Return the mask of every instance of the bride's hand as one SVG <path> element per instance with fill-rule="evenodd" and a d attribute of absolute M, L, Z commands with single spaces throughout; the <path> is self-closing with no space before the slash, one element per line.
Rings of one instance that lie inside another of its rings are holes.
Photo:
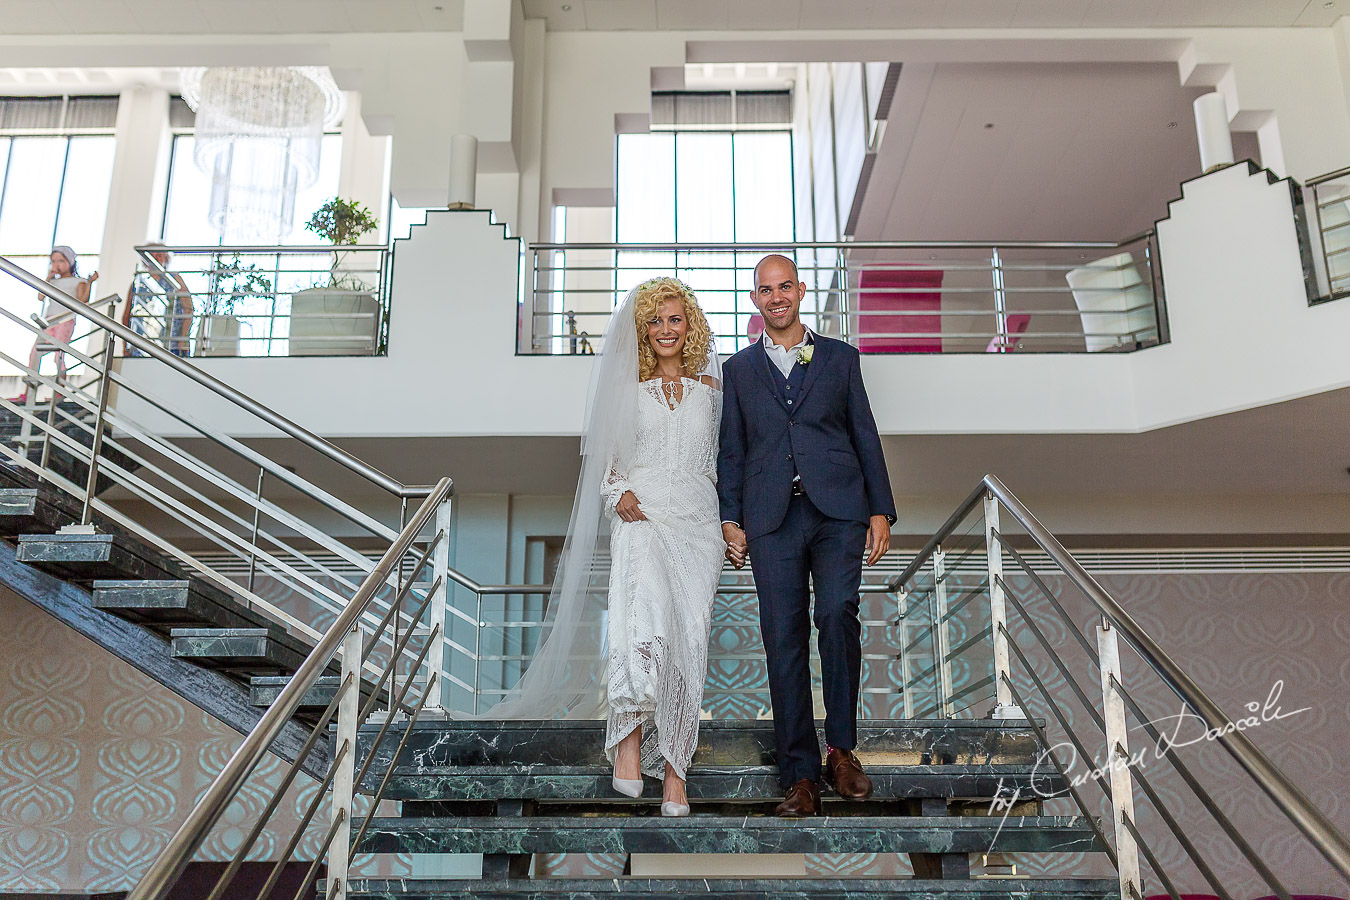
<path fill-rule="evenodd" d="M 645 521 L 647 518 L 640 508 L 639 502 L 632 491 L 625 491 L 616 505 L 615 510 L 620 519 L 627 522 Z"/>

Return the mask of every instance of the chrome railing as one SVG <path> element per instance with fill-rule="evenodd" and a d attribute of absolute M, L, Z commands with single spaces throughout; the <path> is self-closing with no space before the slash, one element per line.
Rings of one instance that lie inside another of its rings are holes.
<path fill-rule="evenodd" d="M 135 278 L 129 324 L 133 330 L 179 356 L 368 356 L 382 354 L 387 330 L 389 253 L 384 245 L 330 246 L 142 246 L 135 248 L 142 262 Z M 172 257 L 166 266 L 157 257 L 166 254 Z"/>
<path fill-rule="evenodd" d="M 522 305 L 519 353 L 550 355 L 595 353 L 610 312 L 630 287 L 656 275 L 674 275 L 688 282 L 698 296 L 723 354 L 742 348 L 764 328 L 750 297 L 755 263 L 768 252 L 782 253 L 794 258 L 807 289 L 802 305 L 803 321 L 820 334 L 844 339 L 866 353 L 1122 352 L 1153 346 L 1168 339 L 1156 234 L 1149 232 L 1118 242 L 871 242 L 763 244 L 653 244 L 575 243 L 530 245 L 532 279 Z"/>
<path fill-rule="evenodd" d="M 990 717 L 1027 719 L 1039 734 L 1046 769 L 1067 778 L 1067 795 L 1049 799 L 1071 802 L 1092 822 L 1096 797 L 1106 812 L 1098 834 L 1119 874 L 1122 898 L 1143 897 L 1145 871 L 1175 899 L 1180 874 L 1229 899 L 1235 890 L 1215 871 L 1240 861 L 1281 898 L 1289 898 L 1285 872 L 1259 852 L 1230 813 L 1235 802 L 1259 809 L 1263 835 L 1277 831 L 1276 808 L 1292 826 L 1290 837 L 1319 852 L 1339 876 L 1350 883 L 1350 842 L 1243 731 L 997 478 L 988 475 L 889 586 L 914 601 L 924 597 L 940 609 L 929 642 L 937 669 L 934 701 L 945 715 L 979 715 L 978 703 L 991 700 Z M 1213 762 L 1196 761 L 1202 743 L 1218 743 L 1249 777 L 1239 785 L 1223 784 L 1224 802 L 1216 801 Z M 1159 707 L 1158 691 L 1175 698 L 1194 721 L 1194 730 L 1157 724 L 1177 720 L 1176 708 Z M 1028 563 L 1027 547 L 1035 547 L 1049 562 L 1049 573 Z M 1211 822 L 1178 821 L 1197 803 Z M 1143 818 L 1135 811 L 1136 799 L 1148 809 Z M 1004 797 L 1004 810 L 1019 797 Z M 1224 837 L 1209 837 L 1214 825 Z M 1259 807 L 1267 799 L 1275 809 Z"/>
<path fill-rule="evenodd" d="M 294 782 L 311 749 L 327 734 L 335 715 L 336 748 L 299 823 L 273 864 L 259 897 L 269 897 L 327 798 L 330 810 L 321 843 L 302 880 L 298 898 L 309 891 L 320 863 L 328 862 L 327 898 L 345 897 L 350 848 L 360 843 L 366 824 L 352 837 L 352 824 L 357 816 L 376 808 L 383 798 L 388 774 L 359 808 L 355 801 L 355 786 L 362 783 L 397 714 L 407 717 L 395 754 L 402 750 L 413 725 L 436 692 L 441 667 L 433 664 L 414 701 L 408 697 L 412 679 L 398 686 L 395 654 L 383 665 L 368 692 L 361 676 L 373 645 L 401 613 L 406 586 L 371 634 L 362 625 L 363 616 L 377 608 L 372 603 L 379 589 L 401 569 L 419 534 L 435 523 L 451 492 L 448 477 L 434 486 L 335 621 L 329 626 L 283 690 L 208 787 L 172 838 L 129 894 L 130 900 L 157 900 L 167 895 L 247 780 L 263 760 L 270 746 L 334 658 L 341 659 L 341 677 L 332 697 L 298 754 L 206 900 L 224 898 L 238 871 Z M 430 596 L 408 615 L 409 623 L 425 623 L 429 637 L 419 655 L 419 663 L 435 645 L 442 623 L 428 617 Z M 409 586 L 437 548 L 446 547 L 449 533 L 438 528 L 409 574 Z M 374 720 L 383 723 L 358 769 L 357 731 L 360 725 Z M 377 710 L 381 697 L 388 698 L 385 710 Z M 413 632 L 409 628 L 400 640 L 405 644 Z"/>
<path fill-rule="evenodd" d="M 207 582 L 310 642 L 320 639 L 323 623 L 339 615 L 375 564 L 360 547 L 393 543 L 406 519 L 409 501 L 426 497 L 429 488 L 405 485 L 241 393 L 93 308 L 49 286 L 10 261 L 0 257 L 0 270 L 53 300 L 96 332 L 94 342 L 105 348 L 114 337 L 161 364 L 158 378 L 132 380 L 113 366 L 110 354 L 91 355 L 71 342 L 43 337 L 96 376 L 83 384 L 59 383 L 0 351 L 0 359 L 19 370 L 32 386 L 23 405 L 0 397 L 0 408 L 19 418 L 20 432 L 13 446 L 0 444 L 0 456 L 81 503 L 79 530 L 93 530 L 96 518 L 134 533 Z M 284 462 L 207 425 L 197 417 L 157 398 L 144 384 L 161 385 L 174 378 L 187 379 L 214 402 L 225 401 L 283 440 Z M 341 497 L 298 471 L 332 464 L 378 490 L 386 511 L 372 515 L 369 489 Z M 181 426 L 183 436 L 201 441 L 202 452 L 194 454 L 189 441 L 167 439 L 125 411 L 131 405 Z M 247 567 L 247 577 L 231 575 L 199 558 L 202 548 L 220 550 Z M 393 652 L 404 624 L 396 616 L 393 631 L 374 647 L 377 659 Z M 0 307 L 0 316 L 37 335 L 41 326 Z M 144 505 L 110 502 L 100 495 L 113 485 Z M 343 540 L 333 536 L 329 522 L 335 516 L 356 527 Z M 391 579 L 374 604 L 386 604 L 404 585 Z M 360 574 L 355 578 L 327 563 L 323 554 L 332 554 Z M 444 589 L 432 600 L 435 614 L 444 614 Z M 409 662 L 419 649 L 415 644 L 400 651 Z M 381 613 L 370 612 L 365 625 L 373 629 Z M 45 403 L 36 402 L 41 389 L 49 395 Z"/>
<path fill-rule="evenodd" d="M 1309 180 L 1304 187 L 1304 205 L 1313 247 L 1314 274 L 1317 280 L 1317 296 L 1323 300 L 1334 300 L 1350 296 L 1350 166 Z"/>
<path fill-rule="evenodd" d="M 1029 722 L 1044 748 L 1034 794 L 996 797 L 990 815 L 1027 801 L 1073 804 L 1092 824 L 1119 878 L 1122 898 L 1143 898 L 1147 877 L 1173 898 L 1180 898 L 1178 883 L 1202 884 L 1231 900 L 1233 872 L 1244 864 L 1279 897 L 1290 898 L 1282 872 L 1259 852 L 1224 807 L 1237 800 L 1260 811 L 1263 832 L 1275 831 L 1276 808 L 1286 816 L 1295 838 L 1320 853 L 1338 875 L 1350 882 L 1350 843 L 1222 710 L 998 479 L 988 475 L 903 569 L 890 577 L 872 575 L 861 588 L 863 636 L 862 716 L 876 718 L 941 718 L 985 716 Z M 762 649 L 743 638 L 759 628 L 753 604 L 753 556 L 750 573 L 725 570 L 714 608 L 703 711 L 715 718 L 763 715 L 769 708 L 767 692 L 754 687 L 762 681 Z M 543 626 L 542 615 L 532 617 L 515 610 L 484 611 L 481 596 L 546 591 L 546 587 L 480 586 L 473 646 L 461 640 L 453 650 L 474 665 L 473 685 L 486 703 L 507 690 L 530 660 L 532 641 L 527 635 Z M 1249 776 L 1240 785 L 1213 783 L 1213 760 L 1194 760 L 1200 749 L 1183 744 L 1177 728 L 1159 726 L 1177 715 L 1155 696 L 1160 690 L 1176 698 L 1197 723 Z M 1066 786 L 1061 793 L 1043 790 L 1057 775 Z M 1186 818 L 1197 805 L 1209 821 Z M 819 689 L 819 672 L 813 659 L 813 688 Z M 1275 804 L 1268 812 L 1258 806 L 1265 799 Z"/>

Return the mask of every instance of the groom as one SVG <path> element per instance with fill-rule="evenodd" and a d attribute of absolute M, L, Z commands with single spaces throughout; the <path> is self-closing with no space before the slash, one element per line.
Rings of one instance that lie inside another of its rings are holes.
<path fill-rule="evenodd" d="M 888 550 L 895 510 L 879 436 L 863 385 L 858 351 L 845 343 L 813 334 L 801 323 L 798 310 L 806 289 L 793 262 L 784 256 L 770 255 L 758 262 L 751 298 L 766 323 L 763 338 L 730 358 L 723 368 L 724 408 L 721 422 L 718 489 L 727 557 L 739 569 L 748 555 L 753 561 L 768 672 L 781 784 L 787 795 L 775 812 L 786 818 L 820 813 L 821 754 L 815 729 L 809 663 L 811 583 L 815 591 L 814 614 L 822 673 L 828 755 L 824 775 L 839 796 L 860 801 L 871 795 L 872 786 L 854 754 L 861 667 L 859 592 L 864 549 L 870 567 Z"/>

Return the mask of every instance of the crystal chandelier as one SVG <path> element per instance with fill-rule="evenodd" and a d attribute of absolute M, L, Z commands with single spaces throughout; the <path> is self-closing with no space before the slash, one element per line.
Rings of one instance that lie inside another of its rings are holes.
<path fill-rule="evenodd" d="M 213 180 L 208 220 L 226 243 L 279 243 L 293 228 L 296 191 L 312 185 L 318 177 L 323 131 L 341 120 L 343 96 L 324 67 L 234 67 L 184 70 L 181 95 L 196 113 L 194 161 Z"/>

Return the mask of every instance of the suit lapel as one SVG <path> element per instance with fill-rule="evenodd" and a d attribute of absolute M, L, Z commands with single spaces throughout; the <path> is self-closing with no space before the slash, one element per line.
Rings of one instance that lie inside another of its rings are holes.
<path fill-rule="evenodd" d="M 797 399 L 797 407 L 800 408 L 817 377 L 821 369 L 826 363 L 831 353 L 828 341 L 816 336 L 812 339 L 814 348 L 812 359 L 805 367 L 806 371 L 804 380 Z"/>
<path fill-rule="evenodd" d="M 773 365 L 763 344 L 762 339 L 756 342 L 757 346 L 752 355 L 758 357 L 757 364 L 751 366 L 759 375 L 770 395 L 786 410 L 788 409 L 784 401 L 782 394 L 774 380 L 776 375 Z"/>

